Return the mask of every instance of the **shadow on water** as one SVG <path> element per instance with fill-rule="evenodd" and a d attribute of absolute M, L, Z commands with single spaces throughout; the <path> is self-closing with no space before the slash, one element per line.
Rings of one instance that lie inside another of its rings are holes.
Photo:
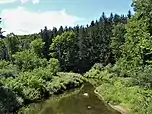
<path fill-rule="evenodd" d="M 93 86 L 91 84 L 87 83 L 86 83 L 82 89 L 78 91 L 76 90 L 74 94 L 74 92 L 70 92 L 66 93 L 63 97 L 57 97 L 52 99 L 52 98 L 44 102 L 45 103 L 35 104 L 31 105 L 31 107 L 33 111 L 30 113 L 28 111 L 28 114 L 116 114 L 120 114 L 120 113 L 114 110 L 108 106 L 95 95 Z"/>

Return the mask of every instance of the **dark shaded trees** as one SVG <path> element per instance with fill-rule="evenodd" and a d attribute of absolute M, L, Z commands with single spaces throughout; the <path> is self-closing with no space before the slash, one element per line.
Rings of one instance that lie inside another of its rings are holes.
<path fill-rule="evenodd" d="M 116 61 L 121 57 L 122 51 L 121 53 L 122 49 L 121 50 L 122 46 L 125 42 L 125 32 L 126 34 L 125 24 L 121 23 L 116 24 L 118 25 L 114 25 L 114 29 L 112 30 L 113 34 L 113 36 L 112 36 L 110 45 L 112 53 L 112 56 L 115 62 Z"/>
<path fill-rule="evenodd" d="M 49 48 L 51 41 L 50 35 L 48 30 L 46 26 L 43 31 L 42 29 L 41 31 L 41 37 L 43 42 L 45 42 L 43 49 L 43 54 L 45 58 L 49 59 Z"/>

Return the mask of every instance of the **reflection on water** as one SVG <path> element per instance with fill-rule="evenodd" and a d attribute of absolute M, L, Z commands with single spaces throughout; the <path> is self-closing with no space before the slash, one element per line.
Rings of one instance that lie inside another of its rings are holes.
<path fill-rule="evenodd" d="M 66 97 L 62 97 L 62 98 L 58 96 L 50 99 L 42 103 L 36 104 L 34 104 L 30 106 L 30 110 L 27 112 L 25 113 L 30 114 L 120 114 L 120 113 L 112 109 L 104 104 L 94 93 L 94 89 L 92 85 L 87 83 L 88 84 L 85 84 L 83 88 L 79 91 L 77 90 L 73 95 L 73 92 L 69 92 L 64 95 Z"/>

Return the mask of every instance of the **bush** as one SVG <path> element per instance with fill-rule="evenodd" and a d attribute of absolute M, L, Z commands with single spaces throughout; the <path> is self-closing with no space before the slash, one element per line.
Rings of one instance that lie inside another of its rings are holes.
<path fill-rule="evenodd" d="M 111 81 L 111 78 L 115 76 L 115 73 L 112 72 L 112 66 L 110 64 L 105 67 L 104 67 L 100 64 L 96 64 L 91 68 L 93 69 L 91 69 L 87 72 L 86 73 L 84 76 L 84 77 L 89 78 L 97 79 L 101 81 L 107 82 Z"/>
<path fill-rule="evenodd" d="M 23 102 L 22 98 L 18 97 L 14 92 L 7 88 L 2 86 L 0 86 L 0 94 L 1 92 L 0 97 L 0 113 L 3 114 L 9 114 L 16 111 L 21 105 L 22 107 Z"/>
<path fill-rule="evenodd" d="M 151 88 L 152 86 L 152 66 L 146 66 L 143 68 L 138 68 L 138 71 L 136 76 L 133 77 L 138 80 L 138 84 L 147 88 Z"/>
<path fill-rule="evenodd" d="M 78 87 L 82 84 L 84 80 L 82 76 L 80 74 L 72 73 L 65 73 L 61 72 L 57 74 L 58 76 L 53 78 L 52 82 L 48 83 L 47 88 L 47 90 L 51 93 L 49 94 L 57 93 L 57 94 L 69 89 L 73 88 Z"/>
<path fill-rule="evenodd" d="M 0 77 L 16 77 L 18 75 L 18 71 L 16 66 L 7 61 L 1 60 L 0 61 Z"/>
<path fill-rule="evenodd" d="M 24 72 L 20 73 L 20 75 L 14 79 L 15 78 L 5 78 L 4 80 L 4 78 L 0 80 L 3 80 L 4 85 L 12 90 L 24 99 L 27 100 L 25 99 L 32 100 L 36 100 L 41 98 L 42 90 L 43 89 L 45 88 L 45 82 L 42 78 L 35 75 L 34 76 L 32 72 Z M 34 94 L 37 93 L 37 95 Z"/>
<path fill-rule="evenodd" d="M 47 61 L 46 59 L 42 59 L 37 56 L 37 54 L 30 50 L 26 50 L 24 51 L 15 53 L 13 56 L 13 57 L 15 60 L 14 62 L 18 67 L 21 71 L 31 71 L 36 68 L 43 67 L 47 66 Z"/>
<path fill-rule="evenodd" d="M 27 104 L 37 100 L 40 100 L 49 96 L 49 95 L 62 93 L 63 91 L 80 86 L 83 82 L 83 78 L 80 74 L 70 73 L 58 73 L 60 70 L 60 65 L 58 60 L 53 58 L 50 59 L 49 62 L 45 59 L 39 58 L 36 54 L 29 50 L 26 50 L 22 52 L 17 52 L 13 57 L 15 58 L 15 62 L 20 70 L 18 70 L 16 66 L 11 64 L 10 62 L 2 61 L 0 61 L 0 75 L 3 75 L 0 79 L 0 87 L 4 86 L 2 89 L 0 88 L 0 92 L 2 92 L 0 95 L 0 113 L 8 113 L 8 114 L 12 113 L 23 104 Z"/>
<path fill-rule="evenodd" d="M 33 101 L 41 99 L 50 94 L 51 95 L 55 93 L 60 93 L 66 90 L 80 86 L 83 82 L 83 78 L 80 74 L 70 73 L 57 73 L 56 72 L 55 70 L 47 69 L 48 67 L 45 68 L 34 69 L 36 70 L 29 72 L 21 72 L 18 77 L 14 78 L 13 77 L 7 78 L 1 78 L 0 82 L 4 84 L 5 86 L 9 88 L 13 91 L 18 95 L 23 98 L 25 102 L 28 101 Z M 56 67 L 56 64 L 49 63 L 51 64 L 49 65 L 55 65 Z M 55 76 L 53 76 L 53 74 L 56 73 L 57 75 Z M 54 70 L 55 72 L 54 73 L 53 73 Z M 51 78 L 50 79 L 50 80 L 47 79 Z"/>

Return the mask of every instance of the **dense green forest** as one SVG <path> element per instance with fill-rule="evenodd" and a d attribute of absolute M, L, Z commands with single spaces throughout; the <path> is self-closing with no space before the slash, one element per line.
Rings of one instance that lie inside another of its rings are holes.
<path fill-rule="evenodd" d="M 132 114 L 152 114 L 152 40 L 152 0 L 133 0 L 132 6 L 134 10 L 134 15 L 129 11 L 127 15 L 112 14 L 108 17 L 103 13 L 99 19 L 91 22 L 91 23 L 85 26 L 66 27 L 54 28 L 51 30 L 46 27 L 39 32 L 39 33 L 27 35 L 15 35 L 15 33 L 8 34 L 5 38 L 0 39 L 0 112 L 2 114 L 7 114 L 14 113 L 21 107 L 30 103 L 47 98 L 54 94 L 60 94 L 67 90 L 81 86 L 86 81 L 88 81 L 96 87 L 97 94 L 102 95 L 106 102 L 113 104 L 117 104 L 129 109 Z"/>

